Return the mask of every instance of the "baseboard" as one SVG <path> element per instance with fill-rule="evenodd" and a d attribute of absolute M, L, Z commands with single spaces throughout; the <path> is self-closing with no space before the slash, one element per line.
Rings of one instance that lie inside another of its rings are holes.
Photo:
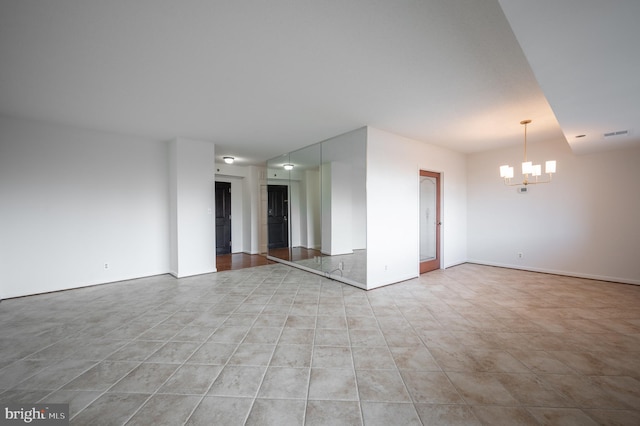
<path fill-rule="evenodd" d="M 461 265 L 462 265 L 466 263 L 470 263 L 471 262 L 463 261 L 456 261 L 458 262 L 453 262 L 445 265 L 440 268 L 442 269 L 446 269 Z"/>
<path fill-rule="evenodd" d="M 557 275 L 595 280 L 609 282 L 628 284 L 636 285 L 640 285 L 640 280 L 629 279 L 627 278 L 615 277 L 592 274 L 588 274 L 577 272 L 566 271 L 543 268 L 527 267 L 520 265 L 506 264 L 495 262 L 491 262 L 474 259 L 471 259 L 466 262 L 475 264 L 513 269 Z"/>
<path fill-rule="evenodd" d="M 156 277 L 164 275 L 174 275 L 170 272 L 161 272 L 159 273 L 154 273 L 147 275 L 116 279 L 112 281 L 104 281 L 92 282 L 85 284 L 68 287 L 35 292 L 36 293 L 30 293 L 11 296 L 5 296 L 0 299 L 0 301 L 5 300 L 9 300 L 54 293 L 58 293 L 67 291 L 78 290 L 94 287 L 119 283 L 138 280 Z"/>

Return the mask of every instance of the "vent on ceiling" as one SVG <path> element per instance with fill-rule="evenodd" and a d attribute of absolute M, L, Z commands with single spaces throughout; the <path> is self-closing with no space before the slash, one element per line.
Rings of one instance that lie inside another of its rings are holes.
<path fill-rule="evenodd" d="M 630 132 L 627 130 L 622 130 L 618 131 L 614 131 L 612 132 L 604 133 L 604 137 L 608 137 L 617 136 L 626 135 Z"/>

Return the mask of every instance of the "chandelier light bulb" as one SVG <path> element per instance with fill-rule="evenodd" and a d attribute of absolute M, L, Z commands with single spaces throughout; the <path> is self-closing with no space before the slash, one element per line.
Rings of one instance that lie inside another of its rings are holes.
<path fill-rule="evenodd" d="M 503 165 L 499 167 L 500 173 L 500 177 L 504 180 L 504 184 L 508 186 L 517 186 L 534 184 L 551 182 L 552 176 L 556 171 L 556 160 L 550 160 L 545 162 L 545 173 L 548 174 L 548 180 L 541 181 L 539 178 L 542 174 L 542 167 L 539 163 L 534 166 L 532 162 L 527 160 L 527 124 L 531 124 L 531 120 L 524 120 L 519 123 L 524 125 L 524 160 L 522 163 L 522 173 L 524 176 L 522 183 L 511 183 L 511 180 L 514 176 L 514 168 L 508 165 Z M 529 181 L 530 176 L 535 179 L 533 181 Z"/>

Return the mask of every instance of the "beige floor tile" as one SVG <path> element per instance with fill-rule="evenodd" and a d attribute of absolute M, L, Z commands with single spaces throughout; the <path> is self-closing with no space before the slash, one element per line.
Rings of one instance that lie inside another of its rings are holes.
<path fill-rule="evenodd" d="M 239 424 L 271 421 L 316 424 L 479 424 L 627 424 L 638 424 L 640 395 L 640 287 L 591 280 L 466 264 L 368 292 L 280 264 L 178 279 L 160 276 L 3 301 L 0 312 L 0 401 L 69 402 L 74 424 L 86 424 L 108 415 L 107 421 L 122 424 L 133 415 L 132 424 L 147 417 L 188 424 Z"/>
<path fill-rule="evenodd" d="M 344 329 L 317 329 L 315 335 L 315 339 L 314 344 L 320 346 L 350 346 L 349 338 L 349 334 L 346 328 Z"/>
<path fill-rule="evenodd" d="M 577 407 L 583 408 L 620 409 L 628 408 L 628 406 L 614 395 L 607 390 L 603 383 L 599 384 L 590 377 L 579 375 L 539 375 L 540 379 L 551 388 L 562 395 L 574 402 Z"/>
<path fill-rule="evenodd" d="M 527 367 L 515 358 L 509 353 L 505 351 L 497 350 L 470 349 L 467 353 L 475 362 L 477 366 L 477 371 L 484 372 L 500 372 L 523 373 L 529 373 L 530 371 Z"/>
<path fill-rule="evenodd" d="M 309 400 L 307 403 L 305 419 L 305 426 L 353 426 L 362 424 L 362 417 L 359 403 L 354 401 L 319 401 Z"/>
<path fill-rule="evenodd" d="M 394 370 L 356 370 L 356 375 L 359 395 L 362 401 L 397 402 L 410 402 L 411 398 L 407 391 L 402 379 L 398 371 Z"/>
<path fill-rule="evenodd" d="M 482 371 L 482 369 L 474 357 L 473 357 L 469 348 L 465 347 L 457 349 L 445 349 L 438 347 L 429 347 L 429 352 L 430 352 L 440 368 L 445 371 L 472 372 Z"/>
<path fill-rule="evenodd" d="M 214 396 L 208 396 L 203 398 L 186 423 L 188 426 L 211 425 L 240 426 L 245 425 L 245 421 L 252 406 L 253 402 L 253 398 L 238 398 Z"/>
<path fill-rule="evenodd" d="M 310 369 L 306 368 L 274 367 L 269 367 L 266 372 L 258 394 L 258 398 L 274 398 L 297 399 L 306 399 L 309 385 Z"/>
<path fill-rule="evenodd" d="M 239 344 L 230 343 L 206 342 L 198 349 L 194 353 L 186 362 L 192 364 L 205 364 L 224 365 L 235 351 Z"/>
<path fill-rule="evenodd" d="M 464 401 L 445 373 L 439 372 L 431 372 L 406 370 L 402 372 L 402 377 L 412 399 L 415 403 L 436 404 L 464 404 Z"/>
<path fill-rule="evenodd" d="M 354 364 L 356 369 L 395 369 L 396 365 L 388 348 L 384 347 L 354 347 L 352 350 Z"/>
<path fill-rule="evenodd" d="M 108 390 L 111 392 L 120 392 L 147 393 L 151 394 L 157 391 L 170 376 L 176 371 L 179 366 L 174 364 L 142 363 L 119 381 Z"/>
<path fill-rule="evenodd" d="M 310 367 L 313 348 L 313 345 L 300 345 L 279 344 L 276 347 L 270 363 L 271 366 L 290 367 Z"/>
<path fill-rule="evenodd" d="M 58 390 L 48 395 L 42 399 L 42 403 L 53 404 L 69 404 L 69 417 L 71 418 L 102 395 L 103 391 L 72 391 Z"/>
<path fill-rule="evenodd" d="M 350 400 L 354 401 L 358 400 L 358 394 L 355 375 L 352 369 L 340 369 L 312 368 L 311 372 L 308 398 L 314 400 Z"/>
<path fill-rule="evenodd" d="M 513 425 L 524 426 L 536 426 L 540 424 L 533 415 L 525 408 L 519 407 L 489 406 L 473 406 L 472 410 L 476 417 L 485 425 L 500 425 L 509 426 Z"/>
<path fill-rule="evenodd" d="M 571 366 L 571 368 L 580 373 L 586 375 L 619 375 L 624 373 L 624 369 L 613 366 L 608 363 L 606 353 L 579 352 L 561 351 L 554 351 L 549 353 L 561 361 L 565 364 Z"/>
<path fill-rule="evenodd" d="M 592 381 L 594 382 L 610 395 L 626 404 L 628 408 L 640 410 L 640 380 L 631 377 L 623 376 L 601 376 L 599 377 L 592 377 Z"/>
<path fill-rule="evenodd" d="M 303 400 L 277 399 L 265 399 L 259 398 L 255 400 L 245 425 L 249 426 L 252 425 L 261 426 L 266 425 L 297 426 L 302 425 L 306 407 L 306 402 Z"/>
<path fill-rule="evenodd" d="M 482 424 L 468 405 L 423 404 L 415 404 L 416 409 L 424 426 L 436 426 L 440 425 L 455 426 L 481 426 Z"/>
<path fill-rule="evenodd" d="M 96 365 L 79 376 L 72 381 L 65 385 L 63 389 L 68 390 L 105 391 L 137 367 L 140 363 L 132 362 L 115 362 L 105 361 Z M 31 380 L 35 379 L 40 375 L 36 375 Z"/>
<path fill-rule="evenodd" d="M 534 374 L 498 374 L 495 377 L 521 405 L 528 406 L 565 407 L 573 406 L 572 401 L 552 389 Z"/>
<path fill-rule="evenodd" d="M 387 344 L 381 331 L 377 329 L 350 329 L 349 332 L 351 344 L 353 346 L 361 346 L 370 347 L 379 346 L 386 347 Z"/>
<path fill-rule="evenodd" d="M 551 353 L 543 351 L 512 351 L 509 352 L 512 355 L 534 373 L 551 374 L 576 374 L 576 371 L 552 355 Z"/>
<path fill-rule="evenodd" d="M 282 332 L 282 327 L 271 327 L 253 326 L 249 331 L 245 337 L 243 343 L 270 344 L 276 344 Z"/>
<path fill-rule="evenodd" d="M 352 357 L 351 348 L 342 346 L 338 347 L 334 346 L 314 346 L 312 362 L 312 367 L 317 368 L 353 368 L 353 359 Z"/>
<path fill-rule="evenodd" d="M 605 410 L 598 409 L 594 410 L 584 410 L 584 412 L 600 425 L 609 426 L 636 426 L 640 424 L 640 409 L 632 410 Z"/>
<path fill-rule="evenodd" d="M 158 391 L 158 393 L 183 394 L 204 395 L 207 391 L 222 369 L 222 366 L 216 365 L 208 365 L 186 364 L 179 367 L 174 373 L 163 385 Z"/>
<path fill-rule="evenodd" d="M 418 346 L 408 347 L 394 347 L 390 348 L 392 355 L 397 367 L 402 370 L 438 371 L 442 371 L 438 364 L 429 351 L 423 344 Z"/>
<path fill-rule="evenodd" d="M 105 393 L 71 419 L 71 424 L 76 425 L 122 424 L 126 423 L 148 399 L 150 395 L 146 394 L 128 393 Z"/>
<path fill-rule="evenodd" d="M 391 425 L 418 426 L 422 425 L 415 408 L 413 404 L 407 403 L 364 402 L 362 402 L 362 408 L 364 424 L 368 426 L 386 426 Z"/>
<path fill-rule="evenodd" d="M 275 349 L 275 345 L 247 343 L 242 343 L 237 348 L 233 355 L 229 359 L 227 363 L 229 365 L 239 365 L 243 366 L 247 365 L 254 366 L 267 366 L 269 363 Z"/>
<path fill-rule="evenodd" d="M 495 373 L 465 373 L 451 372 L 446 374 L 468 404 L 473 405 L 498 405 L 513 406 L 520 404 L 502 384 Z"/>
<path fill-rule="evenodd" d="M 529 410 L 538 421 L 540 424 L 547 425 L 585 426 L 594 426 L 598 424 L 594 420 L 581 410 L 573 408 L 537 408 L 529 408 Z"/>
<path fill-rule="evenodd" d="M 174 363 L 183 364 L 200 346 L 200 344 L 195 342 L 168 342 L 145 360 L 146 362 L 163 363 Z"/>
<path fill-rule="evenodd" d="M 314 339 L 315 331 L 314 329 L 299 329 L 287 327 L 284 328 L 280 338 L 278 342 L 280 344 L 312 344 Z"/>
<path fill-rule="evenodd" d="M 127 426 L 144 426 L 152 424 L 160 425 L 161 424 L 184 424 L 189 417 L 196 406 L 201 400 L 199 396 L 177 395 L 157 395 L 152 396 L 138 412 L 127 422 Z"/>
<path fill-rule="evenodd" d="M 249 397 L 255 397 L 263 379 L 266 367 L 250 366 L 232 366 L 228 365 L 221 371 L 209 389 L 208 394 L 218 396 Z"/>

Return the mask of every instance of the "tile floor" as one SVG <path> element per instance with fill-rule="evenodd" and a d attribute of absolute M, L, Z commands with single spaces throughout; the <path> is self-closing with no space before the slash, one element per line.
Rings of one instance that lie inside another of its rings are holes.
<path fill-rule="evenodd" d="M 234 425 L 410 425 L 414 424 L 509 425 L 561 424 L 566 425 L 640 425 L 640 287 L 466 264 L 368 292 L 279 264 L 176 280 L 168 275 L 4 301 L 0 302 L 0 402 L 69 402 L 73 425 Z"/>

